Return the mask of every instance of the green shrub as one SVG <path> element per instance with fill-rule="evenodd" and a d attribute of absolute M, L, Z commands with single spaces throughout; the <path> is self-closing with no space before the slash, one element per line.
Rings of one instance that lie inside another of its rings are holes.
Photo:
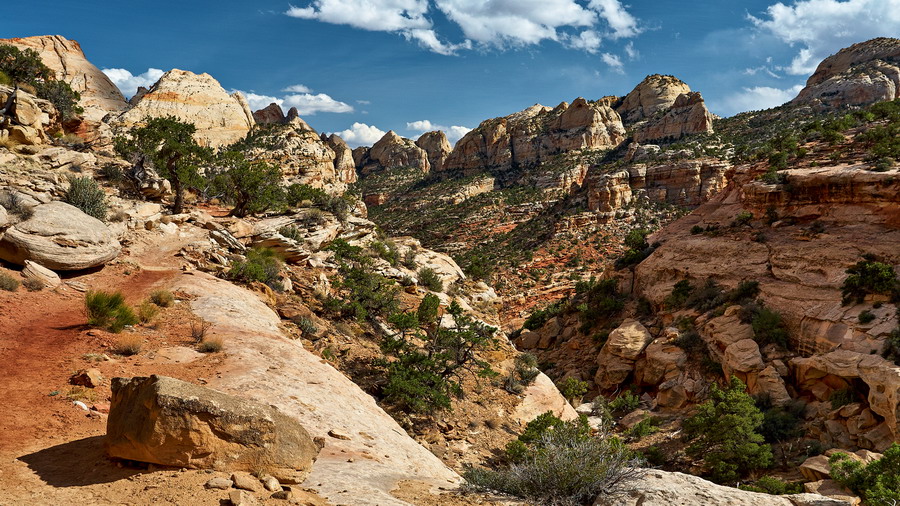
<path fill-rule="evenodd" d="M 739 226 L 737 227 L 749 225 L 753 218 L 753 213 L 749 211 L 743 211 L 737 215 L 734 221 L 734 226 Z"/>
<path fill-rule="evenodd" d="M 772 444 L 797 438 L 803 435 L 802 425 L 806 404 L 800 400 L 793 400 L 781 406 L 773 406 L 768 398 L 761 398 L 756 400 L 757 407 L 764 412 L 763 422 L 759 429 L 759 433 L 763 436 L 766 442 Z"/>
<path fill-rule="evenodd" d="M 141 323 L 146 324 L 151 322 L 155 319 L 159 312 L 159 307 L 153 303 L 148 300 L 144 300 L 138 308 L 138 318 Z"/>
<path fill-rule="evenodd" d="M 679 280 L 673 287 L 672 291 L 669 296 L 665 299 L 664 304 L 668 309 L 680 309 L 685 305 L 694 288 L 688 280 Z"/>
<path fill-rule="evenodd" d="M 838 409 L 846 405 L 854 402 L 855 398 L 855 394 L 852 388 L 846 388 L 833 391 L 829 397 L 829 401 L 833 410 Z"/>
<path fill-rule="evenodd" d="M 638 409 L 640 402 L 640 398 L 635 394 L 629 390 L 627 390 L 620 395 L 615 399 L 609 403 L 609 407 L 615 414 L 626 414 Z"/>
<path fill-rule="evenodd" d="M 765 476 L 760 478 L 752 485 L 740 485 L 739 489 L 744 490 L 775 495 L 801 494 L 805 491 L 802 483 L 793 483 L 785 482 L 776 477 Z"/>
<path fill-rule="evenodd" d="M 138 320 L 133 311 L 125 302 L 122 292 L 88 291 L 85 296 L 85 305 L 89 324 L 116 333 L 120 332 L 125 326 L 137 324 Z"/>
<path fill-rule="evenodd" d="M 0 273 L 0 290 L 15 292 L 18 288 L 20 286 L 20 282 L 16 279 L 4 273 Z"/>
<path fill-rule="evenodd" d="M 882 353 L 883 357 L 894 362 L 895 364 L 900 365 L 900 327 L 899 327 L 890 333 L 885 341 L 884 349 Z"/>
<path fill-rule="evenodd" d="M 733 377 L 727 390 L 720 390 L 716 384 L 712 385 L 710 400 L 700 405 L 696 414 L 685 421 L 683 426 L 687 439 L 693 443 L 686 449 L 689 456 L 703 461 L 706 470 L 714 481 L 721 483 L 732 482 L 754 470 L 770 466 L 772 462 L 772 455 L 770 447 L 764 443 L 764 437 L 758 432 L 763 422 L 764 416 L 755 405 L 753 399 L 745 392 L 746 386 L 738 379 Z"/>
<path fill-rule="evenodd" d="M 868 310 L 863 310 L 858 316 L 858 321 L 862 324 L 866 324 L 870 323 L 875 320 L 876 316 L 872 312 Z"/>
<path fill-rule="evenodd" d="M 69 84 L 64 81 L 51 80 L 36 83 L 35 88 L 37 97 L 50 101 L 58 111 L 62 120 L 66 121 L 75 117 L 83 113 L 83 108 L 78 105 L 81 97 L 79 93 L 73 90 Z"/>
<path fill-rule="evenodd" d="M 442 292 L 444 289 L 444 283 L 436 272 L 432 269 L 428 267 L 422 267 L 418 272 L 419 283 L 430 291 L 437 292 Z"/>
<path fill-rule="evenodd" d="M 651 231 L 644 229 L 633 229 L 625 236 L 624 243 L 627 249 L 625 253 L 615 262 L 615 268 L 618 270 L 628 267 L 632 267 L 638 264 L 648 257 L 653 252 L 654 248 L 649 245 L 646 239 Z"/>
<path fill-rule="evenodd" d="M 647 417 L 627 431 L 627 436 L 633 441 L 638 441 L 644 437 L 657 432 L 659 429 L 659 420 L 654 417 Z"/>
<path fill-rule="evenodd" d="M 538 368 L 538 361 L 536 356 L 530 353 L 522 353 L 515 358 L 514 367 L 507 378 L 506 383 L 506 388 L 510 393 L 519 394 L 536 379 L 540 372 Z"/>
<path fill-rule="evenodd" d="M 629 449 L 618 439 L 608 434 L 591 436 L 583 420 L 555 424 L 553 430 L 542 431 L 540 438 L 525 448 L 523 454 L 519 460 L 498 471 L 476 468 L 468 468 L 463 475 L 469 485 L 477 490 L 490 490 L 505 493 L 544 505 L 565 505 L 588 504 L 596 499 L 599 494 L 614 494 L 627 491 L 640 476 L 639 461 Z"/>
<path fill-rule="evenodd" d="M 559 385 L 559 389 L 565 399 L 566 398 L 571 404 L 580 399 L 588 391 L 588 383 L 571 376 L 569 376 Z"/>
<path fill-rule="evenodd" d="M 112 183 L 118 183 L 124 180 L 124 173 L 122 169 L 118 164 L 109 163 L 102 166 L 99 171 L 101 177 L 106 179 Z"/>
<path fill-rule="evenodd" d="M 780 314 L 765 307 L 761 307 L 752 319 L 751 324 L 754 334 L 754 340 L 762 346 L 771 343 L 773 343 L 785 349 L 789 349 L 789 334 Z"/>
<path fill-rule="evenodd" d="M 848 275 L 842 285 L 842 293 L 844 305 L 854 301 L 860 303 L 864 301 L 866 294 L 879 294 L 892 295 L 895 300 L 900 296 L 900 283 L 891 265 L 875 261 L 870 257 L 859 262 L 845 271 Z"/>
<path fill-rule="evenodd" d="M 882 458 L 866 465 L 850 458 L 844 453 L 837 453 L 829 459 L 832 479 L 859 495 L 863 500 L 864 504 L 871 506 L 892 506 L 900 503 L 900 445 L 893 443 L 883 454 Z"/>
<path fill-rule="evenodd" d="M 379 242 L 381 241 L 375 241 L 370 246 L 371 250 L 380 258 L 388 262 L 392 266 L 397 267 L 400 263 L 400 254 L 395 243 L 391 241 Z"/>
<path fill-rule="evenodd" d="M 646 448 L 641 452 L 645 461 L 651 466 L 658 467 L 665 465 L 669 462 L 669 458 L 659 446 L 654 445 Z"/>
<path fill-rule="evenodd" d="M 277 283 L 282 267 L 282 263 L 274 250 L 266 248 L 255 248 L 247 251 L 245 260 L 241 260 L 235 261 L 232 267 L 228 272 L 229 279 L 236 280 L 248 283 L 255 281 L 263 283 L 275 289 L 281 289 Z"/>
<path fill-rule="evenodd" d="M 566 306 L 567 300 L 563 299 L 550 304 L 542 309 L 538 309 L 531 313 L 523 324 L 523 328 L 530 330 L 537 330 L 544 326 L 545 323 L 562 312 L 562 311 Z"/>
<path fill-rule="evenodd" d="M 701 234 L 704 232 L 704 228 L 702 226 L 698 225 L 694 225 L 690 230 L 691 235 L 696 235 Z"/>
<path fill-rule="evenodd" d="M 161 307 L 170 307 L 174 305 L 175 301 L 174 295 L 171 291 L 165 290 L 157 290 L 150 293 L 150 301 L 154 304 Z"/>
<path fill-rule="evenodd" d="M 294 321 L 305 337 L 315 336 L 318 331 L 318 328 L 313 321 L 309 318 L 301 316 L 294 319 Z"/>
<path fill-rule="evenodd" d="M 233 205 L 230 215 L 240 217 L 262 213 L 270 209 L 282 206 L 285 199 L 285 193 L 281 186 L 282 172 L 278 166 L 261 161 L 248 160 L 241 151 L 221 151 L 212 162 L 212 189 L 224 201 Z"/>
<path fill-rule="evenodd" d="M 361 321 L 378 317 L 386 317 L 397 311 L 397 302 L 396 297 L 399 289 L 396 283 L 379 274 L 372 271 L 370 267 L 371 259 L 361 257 L 358 261 L 341 262 L 339 269 L 342 278 L 333 285 L 341 291 L 342 299 L 330 303 L 331 312 L 345 318 L 354 318 Z"/>
<path fill-rule="evenodd" d="M 288 225 L 278 228 L 277 232 L 286 238 L 299 242 L 303 242 L 303 233 L 294 225 Z"/>
<path fill-rule="evenodd" d="M 104 192 L 93 178 L 86 176 L 82 177 L 68 176 L 69 187 L 64 196 L 64 201 L 80 209 L 86 214 L 105 222 L 108 209 L 106 200 L 106 196 Z"/>

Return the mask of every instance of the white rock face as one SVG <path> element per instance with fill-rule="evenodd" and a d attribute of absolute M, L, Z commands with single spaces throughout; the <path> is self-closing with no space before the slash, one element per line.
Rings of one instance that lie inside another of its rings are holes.
<path fill-rule="evenodd" d="M 138 125 L 146 118 L 173 116 L 182 121 L 193 123 L 197 128 L 196 138 L 199 143 L 212 147 L 219 147 L 230 144 L 244 137 L 256 123 L 244 97 L 238 93 L 229 95 L 215 79 L 208 74 L 197 74 L 187 71 L 173 69 L 162 76 L 135 104 L 133 108 L 121 115 L 112 122 L 115 127 L 122 129 Z"/>
<path fill-rule="evenodd" d="M 102 265 L 117 257 L 122 247 L 114 235 L 104 223 L 84 213 L 77 208 L 62 202 L 56 201 L 35 206 L 33 216 L 7 229 L 0 240 L 0 258 L 13 263 L 23 265 L 26 260 L 34 261 L 49 269 L 56 270 L 80 270 Z"/>
<path fill-rule="evenodd" d="M 213 388 L 275 406 L 288 415 L 298 419 L 313 437 L 321 436 L 327 441 L 303 486 L 311 488 L 334 504 L 375 505 L 406 504 L 389 494 L 400 482 L 409 480 L 433 487 L 441 486 L 450 487 L 458 483 L 459 477 L 430 452 L 416 442 L 360 388 L 342 374 L 303 348 L 300 342 L 287 339 L 279 330 L 280 318 L 249 291 L 208 275 L 198 273 L 181 275 L 173 288 L 195 296 L 191 303 L 193 313 L 214 324 L 211 331 L 224 339 L 226 355 L 221 376 L 210 383 Z M 330 436 L 329 432 L 350 437 L 343 439 Z"/>

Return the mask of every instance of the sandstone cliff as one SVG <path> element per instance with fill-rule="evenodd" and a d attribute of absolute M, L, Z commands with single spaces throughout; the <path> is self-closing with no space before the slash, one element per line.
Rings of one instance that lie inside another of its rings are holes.
<path fill-rule="evenodd" d="M 87 60 L 78 42 L 70 40 L 58 35 L 5 39 L 0 39 L 0 44 L 11 44 L 22 49 L 29 48 L 37 51 L 45 65 L 55 72 L 57 79 L 65 81 L 81 95 L 80 105 L 84 108 L 84 115 L 87 120 L 98 122 L 109 112 L 121 112 L 127 108 L 128 104 L 119 90 L 105 74 Z"/>
<path fill-rule="evenodd" d="M 571 105 L 565 102 L 553 109 L 538 105 L 508 116 L 484 121 L 460 140 L 443 164 L 442 171 L 469 174 L 489 172 L 505 180 L 515 180 L 519 175 L 516 170 L 535 167 L 559 154 L 583 149 L 598 150 L 613 148 L 625 139 L 625 129 L 618 114 L 613 110 L 609 99 L 591 102 L 579 97 Z"/>
<path fill-rule="evenodd" d="M 413 168 L 425 173 L 429 172 L 430 166 L 428 153 L 411 140 L 400 136 L 393 131 L 389 131 L 370 148 L 361 147 L 354 150 L 353 155 L 357 169 L 364 176 L 377 172 L 398 168 Z"/>
<path fill-rule="evenodd" d="M 426 152 L 430 167 L 432 171 L 438 172 L 442 170 L 444 162 L 451 152 L 452 149 L 446 136 L 443 131 L 433 131 L 422 134 L 416 141 L 415 144 Z"/>
<path fill-rule="evenodd" d="M 682 94 L 691 92 L 690 86 L 673 76 L 654 74 L 647 77 L 625 96 L 615 108 L 626 124 L 632 124 L 653 117 L 657 112 L 666 110 L 672 107 L 678 97 Z"/>
<path fill-rule="evenodd" d="M 635 127 L 635 132 L 633 138 L 635 142 L 644 142 L 658 140 L 674 140 L 690 134 L 712 132 L 713 116 L 707 109 L 700 93 L 691 91 L 687 84 L 673 76 L 651 75 L 646 78 L 618 103 L 615 108 L 622 117 L 626 125 Z"/>
<path fill-rule="evenodd" d="M 245 99 L 239 92 L 229 95 L 215 79 L 208 74 L 196 74 L 192 72 L 175 69 L 164 74 L 135 104 L 132 108 L 111 121 L 113 126 L 120 129 L 140 124 L 144 118 L 172 116 L 180 120 L 193 123 L 197 128 L 196 139 L 202 144 L 214 147 L 225 146 L 243 138 L 256 123 Z"/>
<path fill-rule="evenodd" d="M 792 102 L 797 103 L 816 103 L 831 107 L 864 105 L 900 97 L 900 39 L 892 38 L 877 38 L 869 41 L 852 45 L 827 58 L 820 63 L 815 72 L 807 81 L 806 86 Z"/>

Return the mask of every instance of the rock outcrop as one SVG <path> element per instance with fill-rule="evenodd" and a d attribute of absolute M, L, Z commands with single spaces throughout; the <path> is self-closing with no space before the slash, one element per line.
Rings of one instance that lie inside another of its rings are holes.
<path fill-rule="evenodd" d="M 197 129 L 195 137 L 201 144 L 213 147 L 225 146 L 243 138 L 256 123 L 245 99 L 240 93 L 228 94 L 216 80 L 208 74 L 197 74 L 187 71 L 173 69 L 166 73 L 137 101 L 133 107 L 113 120 L 113 125 L 118 128 L 128 128 L 139 124 L 146 118 L 173 116 L 178 119 L 193 123 Z"/>
<path fill-rule="evenodd" d="M 33 215 L 9 228 L 0 236 L 0 259 L 22 265 L 28 260 L 38 263 L 49 269 L 67 271 L 85 269 L 102 265 L 117 257 L 121 248 L 119 242 L 107 226 L 97 219 L 87 215 L 77 208 L 62 202 L 57 201 L 33 206 Z"/>
<path fill-rule="evenodd" d="M 326 135 L 322 133 L 321 138 L 332 150 L 335 154 L 334 164 L 337 178 L 339 181 L 350 184 L 357 181 L 357 173 L 352 151 L 344 140 L 336 134 Z"/>
<path fill-rule="evenodd" d="M 431 131 L 423 134 L 416 140 L 415 144 L 426 152 L 431 171 L 437 172 L 442 171 L 444 162 L 452 150 L 452 148 L 446 136 L 443 131 Z"/>
<path fill-rule="evenodd" d="M 389 131 L 370 148 L 366 148 L 354 150 L 353 156 L 360 174 L 364 176 L 377 172 L 399 168 L 413 168 L 425 173 L 429 172 L 430 168 L 428 153 L 411 140 L 400 136 L 393 131 Z"/>
<path fill-rule="evenodd" d="M 107 454 L 112 457 L 169 466 L 226 471 L 255 471 L 262 468 L 283 482 L 299 483 L 308 475 L 320 449 L 302 425 L 276 408 L 168 377 L 113 378 L 112 397 L 104 444 Z"/>
<path fill-rule="evenodd" d="M 673 106 L 680 95 L 691 92 L 690 86 L 674 76 L 654 74 L 647 77 L 625 96 L 615 108 L 625 124 L 633 124 L 654 117 L 658 112 L 667 110 Z"/>
<path fill-rule="evenodd" d="M 85 119 L 98 122 L 109 112 L 117 113 L 126 110 L 128 104 L 122 94 L 109 78 L 95 66 L 87 60 L 78 42 L 56 35 L 6 39 L 0 39 L 0 44 L 10 44 L 23 49 L 29 48 L 37 51 L 45 65 L 55 72 L 55 77 L 68 83 L 81 97 L 80 105 L 84 108 Z"/>
<path fill-rule="evenodd" d="M 612 98 L 589 102 L 579 97 L 571 105 L 565 102 L 554 108 L 536 105 L 525 110 L 505 117 L 486 120 L 460 140 L 443 164 L 442 170 L 470 174 L 490 172 L 505 182 L 516 180 L 520 175 L 520 169 L 534 168 L 542 163 L 552 161 L 554 156 L 577 150 L 595 150 L 613 148 L 625 140 L 625 129 L 619 116 L 611 107 Z"/>
<path fill-rule="evenodd" d="M 253 117 L 256 123 L 260 125 L 277 124 L 285 124 L 286 119 L 281 106 L 276 103 L 271 103 L 265 108 L 253 112 Z"/>
<path fill-rule="evenodd" d="M 0 140 L 8 139 L 15 144 L 30 145 L 45 144 L 49 139 L 45 130 L 56 122 L 57 112 L 50 102 L 38 98 L 23 90 L 0 85 L 0 109 L 4 109 L 0 119 Z"/>
<path fill-rule="evenodd" d="M 900 98 L 900 39 L 892 38 L 876 38 L 843 49 L 822 61 L 799 94 L 791 103 L 804 103 L 821 104 L 828 107 L 856 106 Z"/>
<path fill-rule="evenodd" d="M 679 95 L 672 106 L 660 116 L 653 116 L 635 130 L 634 139 L 637 142 L 678 139 L 686 135 L 712 132 L 713 116 L 708 110 L 702 97 L 699 92 L 692 92 Z"/>
<path fill-rule="evenodd" d="M 676 472 L 668 472 L 656 470 L 649 470 L 632 483 L 633 489 L 625 493 L 613 495 L 602 494 L 595 502 L 593 506 L 706 506 L 714 504 L 732 506 L 851 506 L 851 503 L 838 499 L 834 499 L 816 494 L 797 494 L 781 496 L 752 492 L 715 484 L 698 477 Z"/>

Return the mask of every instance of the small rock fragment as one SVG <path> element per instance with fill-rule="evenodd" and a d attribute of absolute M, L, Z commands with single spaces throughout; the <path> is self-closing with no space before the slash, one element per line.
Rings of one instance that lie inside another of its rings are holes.
<path fill-rule="evenodd" d="M 230 479 L 222 477 L 214 477 L 205 483 L 205 488 L 210 489 L 219 489 L 226 490 L 231 488 L 233 483 Z"/>
<path fill-rule="evenodd" d="M 283 490 L 278 480 L 271 476 L 266 476 L 262 481 L 264 486 L 267 491 L 273 492 L 277 492 Z"/>
<path fill-rule="evenodd" d="M 77 371 L 74 375 L 70 377 L 70 384 L 75 385 L 91 388 L 95 388 L 101 385 L 103 379 L 99 370 L 93 368 L 91 369 L 84 369 Z"/>
<path fill-rule="evenodd" d="M 258 504 L 256 498 L 252 495 L 244 491 L 240 490 L 232 490 L 229 494 L 229 500 L 233 506 L 250 506 Z"/>
<path fill-rule="evenodd" d="M 246 473 L 233 473 L 231 479 L 235 488 L 257 492 L 262 491 L 262 485 L 257 479 Z"/>
<path fill-rule="evenodd" d="M 328 435 L 333 438 L 343 440 L 351 440 L 351 437 L 347 434 L 337 429 L 331 429 L 333 430 L 329 430 Z"/>

